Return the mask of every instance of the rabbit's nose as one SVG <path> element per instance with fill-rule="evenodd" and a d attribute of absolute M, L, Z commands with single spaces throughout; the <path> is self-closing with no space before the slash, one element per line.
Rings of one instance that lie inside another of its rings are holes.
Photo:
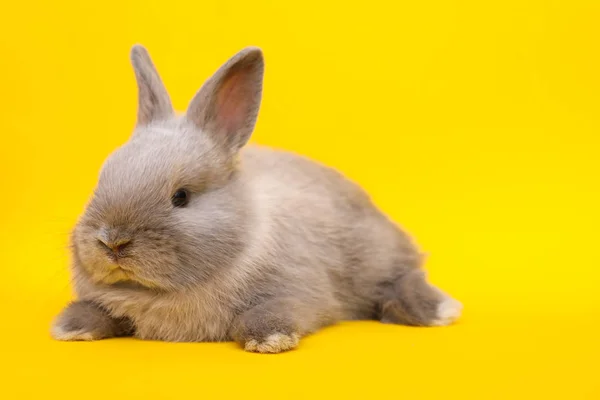
<path fill-rule="evenodd" d="M 116 255 L 120 255 L 124 249 L 126 247 L 130 244 L 131 240 L 126 238 L 122 238 L 117 240 L 106 240 L 102 237 L 98 237 L 98 242 Z"/>
<path fill-rule="evenodd" d="M 111 229 L 101 229 L 96 237 L 97 240 L 100 246 L 106 250 L 114 254 L 114 256 L 118 257 L 123 255 L 123 250 L 131 243 L 131 239 L 129 236 Z"/>

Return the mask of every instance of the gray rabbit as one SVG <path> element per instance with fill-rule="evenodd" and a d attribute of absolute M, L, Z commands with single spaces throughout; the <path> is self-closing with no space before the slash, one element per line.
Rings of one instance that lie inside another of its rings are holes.
<path fill-rule="evenodd" d="M 66 307 L 53 323 L 51 334 L 57 340 L 94 340 L 122 336 L 168 341 L 238 341 L 247 352 L 276 353 L 295 348 L 303 336 L 341 320 L 375 319 L 383 322 L 424 326 L 448 325 L 458 318 L 463 306 L 427 282 L 422 268 L 423 256 L 407 234 L 380 212 L 361 188 L 332 169 L 291 153 L 246 145 L 254 128 L 261 100 L 264 63 L 261 49 L 247 47 L 224 64 L 198 91 L 184 116 L 175 115 L 168 95 L 146 50 L 137 44 L 130 53 L 139 89 L 138 124 L 130 140 L 105 160 L 94 195 L 72 233 L 72 280 L 78 299 Z"/>

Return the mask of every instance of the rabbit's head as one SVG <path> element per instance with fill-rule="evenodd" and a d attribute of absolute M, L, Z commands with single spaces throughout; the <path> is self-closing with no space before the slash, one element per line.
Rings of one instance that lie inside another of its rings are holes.
<path fill-rule="evenodd" d="M 190 287 L 206 280 L 219 269 L 228 268 L 245 247 L 248 213 L 236 163 L 238 151 L 245 145 L 252 133 L 260 105 L 264 64 L 261 50 L 254 48 L 244 49 L 222 66 L 203 86 L 191 102 L 185 115 L 176 116 L 165 88 L 146 50 L 140 46 L 132 48 L 131 57 L 139 90 L 138 122 L 131 139 L 110 156 L 103 165 L 95 192 L 73 233 L 73 254 L 78 271 L 100 284 L 133 285 L 168 291 Z"/>

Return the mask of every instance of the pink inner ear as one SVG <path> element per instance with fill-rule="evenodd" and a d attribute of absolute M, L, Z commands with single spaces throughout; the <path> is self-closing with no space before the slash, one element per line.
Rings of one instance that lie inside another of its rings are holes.
<path fill-rule="evenodd" d="M 251 79 L 251 72 L 245 69 L 240 69 L 231 73 L 223 81 L 218 89 L 216 94 L 215 115 L 216 124 L 219 130 L 223 129 L 225 134 L 232 134 L 243 127 L 251 107 L 252 97 L 250 85 Z"/>

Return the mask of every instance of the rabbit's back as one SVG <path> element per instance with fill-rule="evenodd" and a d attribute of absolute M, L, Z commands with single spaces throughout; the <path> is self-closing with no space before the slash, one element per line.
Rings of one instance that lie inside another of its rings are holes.
<path fill-rule="evenodd" d="M 282 284 L 294 283 L 298 290 L 308 291 L 310 296 L 323 296 L 322 301 L 338 302 L 345 318 L 370 318 L 378 288 L 402 274 L 406 269 L 418 266 L 421 256 L 409 237 L 377 209 L 363 189 L 337 171 L 307 158 L 292 153 L 255 146 L 248 146 L 242 153 L 242 168 L 245 184 L 249 185 L 252 201 L 262 227 L 259 231 L 262 244 L 268 243 L 269 258 L 283 274 Z"/>

